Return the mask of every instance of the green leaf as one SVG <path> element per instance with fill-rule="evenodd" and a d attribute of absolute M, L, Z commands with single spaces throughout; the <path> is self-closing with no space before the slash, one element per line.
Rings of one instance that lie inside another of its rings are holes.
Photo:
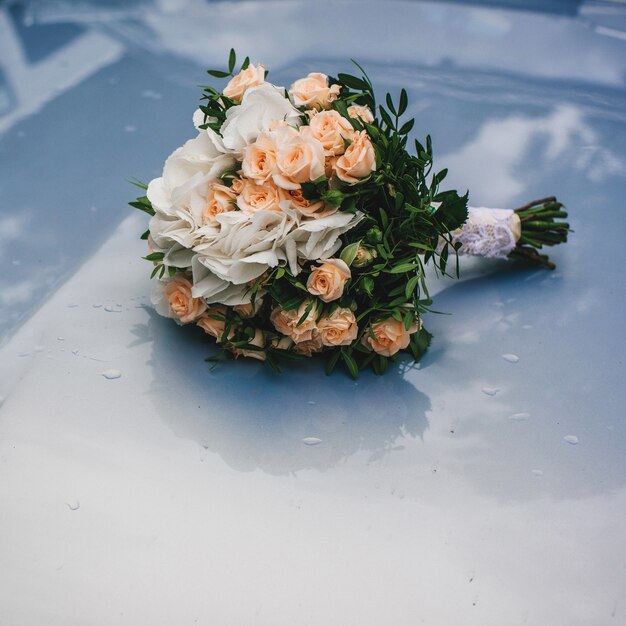
<path fill-rule="evenodd" d="M 410 299 L 415 292 L 417 285 L 419 281 L 419 276 L 414 276 L 406 283 L 405 290 L 405 295 L 407 299 Z"/>
<path fill-rule="evenodd" d="M 142 258 L 146 259 L 144 260 L 153 261 L 159 261 L 163 260 L 164 256 L 164 252 L 153 252 Z"/>
<path fill-rule="evenodd" d="M 139 188 L 146 190 L 148 189 L 148 185 L 145 184 L 135 178 L 131 179 L 130 178 L 127 182 Z"/>
<path fill-rule="evenodd" d="M 219 70 L 207 70 L 207 73 L 212 76 L 218 78 L 222 78 L 227 77 L 231 75 L 231 74 L 232 73 Z"/>
<path fill-rule="evenodd" d="M 143 240 L 147 240 L 150 234 L 150 232 L 151 231 L 147 230 L 141 235 L 140 239 Z"/>
<path fill-rule="evenodd" d="M 347 367 L 352 378 L 356 380 L 358 377 L 358 366 L 355 360 L 352 355 L 345 351 L 341 351 L 342 358 Z"/>
<path fill-rule="evenodd" d="M 463 196 L 459 196 L 455 189 L 437 194 L 434 198 L 435 201 L 440 201 L 443 203 L 434 214 L 436 219 L 450 231 L 452 231 L 463 225 L 467 219 L 468 214 L 467 210 L 468 192 Z"/>
<path fill-rule="evenodd" d="M 415 263 L 401 263 L 396 265 L 389 270 L 388 269 L 388 273 L 393 274 L 400 274 L 409 272 L 415 270 L 417 266 Z"/>
<path fill-rule="evenodd" d="M 383 121 L 389 128 L 393 129 L 396 127 L 395 126 L 389 115 L 385 109 L 380 104 L 379 109 L 379 110 L 381 117 Z"/>
<path fill-rule="evenodd" d="M 369 88 L 368 84 L 363 80 L 352 75 L 343 73 L 339 73 L 337 76 L 339 82 L 348 87 L 360 91 L 367 91 Z"/>
<path fill-rule="evenodd" d="M 405 112 L 408 105 L 408 98 L 406 90 L 403 87 L 400 94 L 400 97 L 398 109 L 398 116 L 400 116 Z"/>
<path fill-rule="evenodd" d="M 250 63 L 250 58 L 247 56 L 244 61 L 240 69 L 243 71 L 247 69 Z"/>
<path fill-rule="evenodd" d="M 148 198 L 144 196 L 136 199 L 137 200 L 127 203 L 131 206 L 148 214 L 152 216 L 155 212 Z"/>
<path fill-rule="evenodd" d="M 330 356 L 326 362 L 325 367 L 325 371 L 326 375 L 330 375 L 334 370 L 339 359 L 341 355 L 341 351 L 337 350 Z"/>
<path fill-rule="evenodd" d="M 406 331 L 408 331 L 413 323 L 415 318 L 414 313 L 411 309 L 405 313 L 404 318 L 404 327 Z"/>
<path fill-rule="evenodd" d="M 398 132 L 399 135 L 405 135 L 409 133 L 412 129 L 414 125 L 415 121 L 413 118 L 402 125 Z"/>
<path fill-rule="evenodd" d="M 349 266 L 351 266 L 357 254 L 361 242 L 359 241 L 351 244 L 345 247 L 342 251 L 340 255 L 340 259 L 345 262 Z"/>
<path fill-rule="evenodd" d="M 448 172 L 448 168 L 445 168 L 433 176 L 433 185 L 437 185 L 444 180 Z"/>
<path fill-rule="evenodd" d="M 446 244 L 441 251 L 440 256 L 439 266 L 442 273 L 445 273 L 449 251 L 449 246 L 450 245 Z"/>
<path fill-rule="evenodd" d="M 232 74 L 235 67 L 236 61 L 236 56 L 235 49 L 231 48 L 229 56 L 229 61 L 228 65 L 229 69 L 229 73 Z"/>
<path fill-rule="evenodd" d="M 296 324 L 296 328 L 303 324 L 306 320 L 313 307 L 314 303 L 312 300 L 307 306 L 303 314 Z"/>
<path fill-rule="evenodd" d="M 427 350 L 432 340 L 432 335 L 424 328 L 423 328 L 417 332 L 411 335 L 410 348 L 416 362 L 419 361 Z"/>

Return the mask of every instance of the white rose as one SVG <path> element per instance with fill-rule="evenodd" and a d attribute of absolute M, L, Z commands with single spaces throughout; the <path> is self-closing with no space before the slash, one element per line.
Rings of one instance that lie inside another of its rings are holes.
<path fill-rule="evenodd" d="M 250 288 L 246 283 L 242 284 L 236 284 L 219 277 L 213 273 L 204 265 L 200 261 L 200 256 L 196 255 L 192 262 L 193 285 L 192 290 L 192 294 L 194 298 L 202 298 L 209 304 L 219 303 L 231 306 L 246 304 L 250 301 Z"/>
<path fill-rule="evenodd" d="M 266 132 L 275 128 L 278 121 L 283 121 L 292 126 L 299 126 L 301 122 L 299 112 L 284 95 L 284 90 L 269 83 L 265 83 L 259 86 L 248 89 L 243 96 L 241 104 L 230 108 L 226 114 L 226 119 L 221 129 L 224 148 L 240 158 L 245 147 L 254 141 L 262 132 Z"/>
<path fill-rule="evenodd" d="M 219 278 L 237 284 L 245 284 L 259 277 L 269 268 L 285 262 L 287 258 L 283 245 L 294 225 L 294 219 L 284 213 L 273 211 L 261 211 L 248 214 L 244 210 L 218 214 L 215 219 L 221 226 L 217 229 L 201 229 L 202 240 L 193 249 L 198 253 L 196 262 L 203 265 Z"/>
<path fill-rule="evenodd" d="M 215 181 L 223 172 L 234 167 L 235 162 L 233 157 L 220 151 L 211 137 L 207 132 L 200 132 L 195 138 L 190 140 L 171 154 L 165 162 L 162 176 L 151 181 L 146 193 L 156 213 L 150 221 L 150 233 L 158 251 L 166 251 L 176 243 L 190 248 L 195 238 L 195 231 L 202 223 L 202 214 L 206 206 L 206 195 L 209 182 Z"/>
<path fill-rule="evenodd" d="M 242 210 L 216 215 L 220 228 L 202 228 L 198 232 L 202 240 L 193 248 L 197 254 L 193 263 L 202 265 L 220 279 L 237 284 L 244 284 L 257 278 L 270 268 L 287 263 L 295 276 L 300 270 L 298 259 L 316 260 L 331 257 L 341 246 L 340 235 L 354 227 L 362 219 L 362 215 L 341 212 L 311 220 L 301 220 L 295 212 L 261 211 L 247 215 Z"/>
<path fill-rule="evenodd" d="M 196 231 L 204 225 L 204 216 L 207 204 L 207 192 L 210 181 L 202 172 L 197 172 L 184 184 L 180 185 L 169 191 L 164 177 L 152 180 L 148 188 L 148 196 L 152 203 L 156 213 L 151 219 L 149 225 L 150 234 L 159 251 L 168 250 L 173 244 L 179 244 L 188 248 L 192 247 L 197 237 Z"/>
<path fill-rule="evenodd" d="M 219 151 L 211 137 L 207 132 L 200 132 L 198 136 L 188 141 L 181 147 L 175 150 L 165 162 L 163 172 L 163 179 L 166 191 L 170 193 L 178 187 L 186 183 L 194 175 L 200 173 L 206 178 L 215 179 L 227 170 L 232 168 L 235 162 L 232 156 Z"/>

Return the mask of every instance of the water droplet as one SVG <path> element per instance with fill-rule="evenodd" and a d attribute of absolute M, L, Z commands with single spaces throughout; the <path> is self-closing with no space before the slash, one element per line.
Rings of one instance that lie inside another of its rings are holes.
<path fill-rule="evenodd" d="M 514 354 L 510 353 L 506 353 L 502 355 L 502 358 L 506 361 L 512 363 L 516 363 L 520 360 L 518 356 Z"/>
<path fill-rule="evenodd" d="M 57 336 L 57 340 L 60 341 L 64 341 L 64 337 L 59 336 L 58 338 Z"/>
<path fill-rule="evenodd" d="M 315 405 L 316 403 L 316 401 L 310 400 L 308 402 L 309 405 Z"/>
<path fill-rule="evenodd" d="M 103 309 L 108 312 L 120 313 L 122 309 L 121 305 L 106 305 Z"/>
<path fill-rule="evenodd" d="M 485 387 L 481 391 L 486 395 L 493 397 L 494 396 L 501 391 L 499 388 Z"/>
<path fill-rule="evenodd" d="M 533 475 L 538 476 L 543 476 L 543 470 L 539 469 L 532 469 L 531 472 Z"/>
<path fill-rule="evenodd" d="M 79 350 L 77 349 L 73 349 L 72 352 L 72 354 L 76 356 L 77 355 L 78 355 Z"/>
<path fill-rule="evenodd" d="M 564 440 L 568 443 L 572 445 L 577 445 L 579 442 L 578 437 L 574 435 L 568 435 L 564 437 Z"/>
<path fill-rule="evenodd" d="M 110 380 L 117 379 L 121 377 L 121 373 L 119 370 L 115 369 L 109 369 L 102 372 L 102 376 L 107 379 Z"/>
<path fill-rule="evenodd" d="M 124 131 L 130 133 L 134 132 L 137 130 L 135 126 L 133 125 L 127 125 L 124 127 Z"/>
<path fill-rule="evenodd" d="M 304 444 L 308 446 L 312 446 L 317 445 L 322 442 L 322 439 L 321 439 L 317 437 L 306 437 L 301 440 Z"/>
<path fill-rule="evenodd" d="M 36 347 L 35 345 L 34 351 L 38 353 L 42 352 L 45 350 L 45 346 L 41 345 L 37 345 Z"/>
<path fill-rule="evenodd" d="M 522 421 L 526 420 L 530 417 L 530 413 L 521 412 L 520 413 L 516 413 L 509 416 L 508 419 L 515 421 Z"/>
<path fill-rule="evenodd" d="M 533 327 L 533 326 L 529 324 L 526 324 L 522 326 L 522 328 L 528 330 L 528 329 L 532 329 Z"/>
<path fill-rule="evenodd" d="M 93 306 L 93 308 L 101 308 L 103 306 L 102 303 L 95 303 L 91 306 Z"/>
<path fill-rule="evenodd" d="M 79 305 L 76 303 L 72 303 L 67 305 L 68 308 L 77 308 Z"/>
<path fill-rule="evenodd" d="M 68 502 L 66 502 L 67 507 L 72 511 L 75 511 L 79 509 L 80 507 L 80 503 L 77 499 L 76 501 Z"/>

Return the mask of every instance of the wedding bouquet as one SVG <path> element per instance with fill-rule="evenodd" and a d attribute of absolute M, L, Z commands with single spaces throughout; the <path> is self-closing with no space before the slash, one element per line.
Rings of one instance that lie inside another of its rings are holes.
<path fill-rule="evenodd" d="M 407 148 L 414 120 L 401 120 L 409 104 L 404 88 L 395 102 L 389 94 L 378 104 L 370 78 L 356 62 L 361 75 L 339 74 L 335 79 L 317 72 L 295 81 L 288 91 L 267 81 L 267 70 L 246 60 L 235 74 L 236 54 L 231 50 L 227 71 L 208 70 L 213 77 L 230 79 L 221 92 L 209 85 L 203 88 L 202 103 L 192 116 L 197 133 L 166 160 L 162 176 L 149 182 L 146 194 L 130 204 L 151 215 L 147 238 L 155 281 L 151 296 L 157 312 L 182 324 L 196 324 L 215 340 L 221 351 L 213 360 L 230 355 L 261 359 L 277 369 L 277 361 L 327 352 L 327 373 L 341 361 L 354 378 L 366 366 L 381 374 L 398 351 L 409 351 L 417 361 L 426 349 L 432 336 L 422 326 L 421 315 L 431 307 L 423 266 L 433 262 L 438 273 L 449 273 L 449 260 L 465 253 L 487 256 L 520 256 L 550 263 L 535 250 L 566 240 L 568 226 L 557 219 L 567 215 L 553 197 L 514 211 L 477 209 L 467 210 L 468 195 L 441 188 L 448 170 L 433 172 L 433 151 L 429 135 L 423 144 L 414 139 L 414 155 Z"/>

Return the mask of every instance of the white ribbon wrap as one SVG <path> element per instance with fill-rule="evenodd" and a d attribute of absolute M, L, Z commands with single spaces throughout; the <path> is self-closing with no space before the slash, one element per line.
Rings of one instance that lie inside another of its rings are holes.
<path fill-rule="evenodd" d="M 521 222 L 519 217 L 513 210 L 481 207 L 468 207 L 468 220 L 463 226 L 452 233 L 454 243 L 460 242 L 459 254 L 466 254 L 491 258 L 505 258 L 513 251 L 521 235 Z"/>

